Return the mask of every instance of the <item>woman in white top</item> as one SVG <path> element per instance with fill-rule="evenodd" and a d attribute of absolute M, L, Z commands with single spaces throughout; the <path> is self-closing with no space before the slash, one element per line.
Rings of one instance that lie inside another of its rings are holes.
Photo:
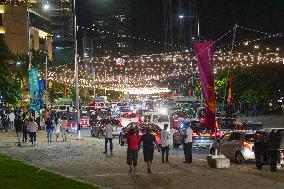
<path fill-rule="evenodd" d="M 56 135 L 56 142 L 58 142 L 59 136 L 61 129 L 61 124 L 59 120 L 57 119 L 59 118 L 55 118 L 54 127 Z"/>

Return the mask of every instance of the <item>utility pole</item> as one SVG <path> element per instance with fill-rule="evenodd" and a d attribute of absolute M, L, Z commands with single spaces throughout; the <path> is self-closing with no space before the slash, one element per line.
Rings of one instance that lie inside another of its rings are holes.
<path fill-rule="evenodd" d="M 94 79 L 93 83 L 94 87 L 93 85 L 93 92 L 94 90 L 93 95 L 95 98 L 96 93 L 95 89 L 96 90 L 95 84 L 97 83 L 95 83 L 96 75 L 95 76 L 96 72 L 95 64 L 94 66 L 93 64 L 93 39 L 91 39 L 91 50 L 90 55 L 91 65 L 93 69 L 92 71 L 94 72 L 92 72 L 93 76 L 93 81 Z"/>
<path fill-rule="evenodd" d="M 46 97 L 46 112 L 48 108 L 48 52 L 47 41 L 47 37 L 49 36 L 45 36 L 45 57 L 46 55 L 45 60 L 45 65 L 46 63 L 45 67 L 46 69 L 45 72 L 46 70 L 45 76 L 45 80 L 47 81 L 45 81 Z"/>
<path fill-rule="evenodd" d="M 28 56 L 29 66 L 29 70 L 30 70 L 32 66 L 31 59 L 32 59 L 31 54 L 31 43 L 30 34 L 31 36 L 30 27 L 30 15 L 29 8 L 27 5 L 27 27 L 28 43 Z"/>
<path fill-rule="evenodd" d="M 76 101 L 77 119 L 77 125 L 78 135 L 78 139 L 80 139 L 80 108 L 79 91 L 79 81 L 78 77 L 79 71 L 78 72 L 79 66 L 78 67 L 77 44 L 77 29 L 76 12 L 76 0 L 73 0 L 73 13 L 74 31 L 74 40 L 75 60 L 75 79 L 76 97 Z"/>

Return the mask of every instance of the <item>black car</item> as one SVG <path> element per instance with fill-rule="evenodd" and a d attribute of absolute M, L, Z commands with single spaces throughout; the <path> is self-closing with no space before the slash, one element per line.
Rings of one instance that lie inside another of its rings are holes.
<path fill-rule="evenodd" d="M 115 136 L 119 136 L 123 127 L 122 126 L 119 120 L 114 118 L 110 118 L 112 119 L 104 119 L 98 120 L 94 123 L 92 124 L 91 131 L 91 136 L 100 138 L 105 135 L 105 127 L 107 123 L 109 120 L 113 127 L 113 130 L 112 135 Z"/>
<path fill-rule="evenodd" d="M 194 147 L 210 147 L 210 146 L 219 135 L 219 131 L 216 132 L 216 131 L 206 128 L 205 124 L 205 120 L 199 120 L 193 119 L 193 120 L 181 122 L 176 131 L 173 135 L 173 147 L 175 148 L 179 148 L 179 146 L 183 144 L 183 141 L 182 141 L 185 130 L 187 127 L 191 127 L 193 131 L 192 138 L 192 143 Z"/>
<path fill-rule="evenodd" d="M 254 151 L 255 155 L 256 163 L 256 168 L 261 169 L 263 165 L 269 165 L 270 167 L 271 172 L 276 172 L 277 168 L 284 168 L 284 128 L 279 128 L 275 129 L 270 129 L 260 130 L 255 133 Z"/>

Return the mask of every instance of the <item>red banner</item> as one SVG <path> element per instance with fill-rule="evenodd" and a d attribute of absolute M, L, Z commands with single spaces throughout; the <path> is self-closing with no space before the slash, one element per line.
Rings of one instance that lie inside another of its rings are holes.
<path fill-rule="evenodd" d="M 216 109 L 215 94 L 214 73 L 214 65 L 213 58 L 214 56 L 213 41 L 209 40 L 211 41 L 203 42 L 194 42 L 194 47 L 197 59 L 197 63 L 201 84 L 202 92 L 204 97 L 205 109 L 205 123 L 208 129 L 215 129 L 216 127 L 216 121 L 215 123 L 216 117 Z"/>
<path fill-rule="evenodd" d="M 228 94 L 227 102 L 230 106 L 232 103 L 232 77 L 230 77 L 230 85 L 229 87 Z"/>

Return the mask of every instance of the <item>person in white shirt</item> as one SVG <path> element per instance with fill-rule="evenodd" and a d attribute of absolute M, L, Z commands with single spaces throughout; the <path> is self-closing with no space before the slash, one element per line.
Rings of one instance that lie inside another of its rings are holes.
<path fill-rule="evenodd" d="M 189 125 L 185 131 L 184 138 L 183 150 L 184 149 L 185 160 L 184 163 L 192 163 L 192 134 L 193 132 Z"/>
<path fill-rule="evenodd" d="M 107 153 L 107 143 L 110 142 L 110 150 L 112 155 L 113 153 L 113 142 L 112 144 L 113 134 L 112 136 L 113 127 L 109 119 L 108 121 L 107 119 L 105 129 L 106 129 L 105 132 L 106 130 L 105 143 L 105 151 L 102 153 Z"/>
<path fill-rule="evenodd" d="M 54 127 L 56 135 L 56 141 L 57 143 L 59 139 L 59 135 L 61 131 L 61 121 L 57 118 L 55 118 L 54 125 Z"/>
<path fill-rule="evenodd" d="M 11 109 L 10 115 L 9 113 L 10 126 L 12 130 L 14 127 L 15 115 L 13 111 Z"/>
<path fill-rule="evenodd" d="M 165 162 L 164 157 L 165 153 L 166 155 L 166 163 L 170 162 L 169 161 L 168 159 L 169 155 L 169 137 L 170 135 L 168 131 L 167 132 L 168 124 L 164 124 L 164 128 L 161 132 L 161 142 L 162 150 L 161 148 L 162 152 L 162 163 L 164 163 Z"/>

